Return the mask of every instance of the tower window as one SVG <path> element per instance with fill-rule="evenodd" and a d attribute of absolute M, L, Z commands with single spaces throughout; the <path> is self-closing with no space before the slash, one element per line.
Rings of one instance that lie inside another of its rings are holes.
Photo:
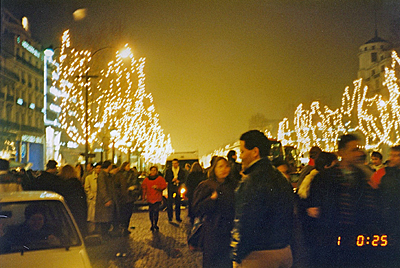
<path fill-rule="evenodd" d="M 375 50 L 375 46 L 372 46 L 372 50 Z"/>
<path fill-rule="evenodd" d="M 385 66 L 383 64 L 381 67 L 381 72 L 384 72 L 385 68 Z"/>
<path fill-rule="evenodd" d="M 371 62 L 377 62 L 377 54 L 378 53 L 375 52 L 371 53 Z"/>

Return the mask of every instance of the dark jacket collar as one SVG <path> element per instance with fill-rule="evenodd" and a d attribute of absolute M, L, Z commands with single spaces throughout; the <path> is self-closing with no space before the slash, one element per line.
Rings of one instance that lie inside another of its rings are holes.
<path fill-rule="evenodd" d="M 265 158 L 262 158 L 256 162 L 254 163 L 249 167 L 245 170 L 244 171 L 243 173 L 246 175 L 250 173 L 256 169 L 257 168 L 261 166 L 264 166 L 268 164 L 269 163 L 270 163 L 269 159 L 267 157 L 263 157 Z"/>

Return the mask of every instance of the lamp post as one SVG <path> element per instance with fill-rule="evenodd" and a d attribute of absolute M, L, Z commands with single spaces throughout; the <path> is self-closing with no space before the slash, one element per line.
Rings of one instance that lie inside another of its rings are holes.
<path fill-rule="evenodd" d="M 89 83 L 88 83 L 90 78 L 98 78 L 98 76 L 96 75 L 89 75 L 89 70 L 88 72 L 87 70 L 85 75 L 77 76 L 79 78 L 85 78 L 85 105 L 85 168 L 86 168 L 89 161 L 89 142 L 88 117 L 88 112 L 89 92 Z M 95 54 L 102 50 L 112 47 L 108 46 L 104 47 L 97 50 L 91 54 L 92 59 L 93 58 Z"/>
<path fill-rule="evenodd" d="M 112 138 L 112 162 L 114 165 L 115 151 L 115 141 L 118 134 L 118 131 L 114 129 L 112 130 L 111 130 L 110 134 Z"/>
<path fill-rule="evenodd" d="M 130 141 L 129 140 L 126 144 L 128 148 L 128 155 L 127 159 L 128 157 L 127 161 L 130 163 L 131 158 L 130 160 L 131 150 L 132 142 Z"/>

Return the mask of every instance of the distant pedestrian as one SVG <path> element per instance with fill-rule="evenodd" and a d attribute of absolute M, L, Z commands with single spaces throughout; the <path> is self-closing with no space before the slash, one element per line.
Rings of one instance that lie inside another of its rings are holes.
<path fill-rule="evenodd" d="M 191 170 L 185 183 L 187 192 L 186 191 L 186 196 L 188 199 L 188 216 L 190 219 L 190 223 L 193 225 L 195 217 L 193 210 L 192 203 L 193 205 L 193 197 L 195 190 L 199 183 L 206 179 L 206 177 L 202 168 L 199 162 L 194 162 L 192 165 Z"/>
<path fill-rule="evenodd" d="M 63 186 L 61 191 L 63 196 L 75 219 L 81 232 L 85 236 L 87 233 L 87 226 L 86 222 L 87 218 L 87 206 L 86 195 L 83 187 L 77 176 L 76 172 L 73 166 L 69 165 L 66 165 L 61 168 L 60 173 L 60 178 L 64 180 Z"/>
<path fill-rule="evenodd" d="M 32 186 L 32 190 L 52 191 L 62 195 L 62 189 L 64 184 L 62 179 L 57 175 L 58 171 L 58 163 L 54 160 L 49 160 L 47 164 L 46 165 L 46 170 L 41 172 L 39 176 L 34 180 L 34 184 Z"/>
<path fill-rule="evenodd" d="M 232 262 L 230 258 L 230 247 L 231 233 L 235 213 L 234 204 L 234 194 L 236 183 L 230 176 L 230 166 L 228 161 L 223 157 L 217 157 L 208 174 L 208 179 L 200 183 L 196 189 L 194 195 L 193 207 L 196 215 L 203 219 L 203 230 L 204 234 L 203 249 L 203 267 L 208 268 L 212 267 L 219 268 L 227 267 L 228 268 L 232 267 Z"/>
<path fill-rule="evenodd" d="M 297 182 L 297 188 L 299 188 L 304 178 L 314 169 L 315 169 L 315 160 L 322 151 L 318 146 L 314 146 L 310 149 L 309 154 L 309 163 L 302 169 Z"/>
<path fill-rule="evenodd" d="M 23 189 L 20 182 L 19 182 L 17 177 L 9 171 L 9 165 L 10 167 L 9 161 L 4 159 L 0 159 L 0 193 L 9 192 L 20 191 L 24 190 Z"/>
<path fill-rule="evenodd" d="M 280 171 L 273 167 L 268 158 L 270 147 L 270 143 L 267 137 L 261 132 L 257 130 L 252 130 L 243 134 L 240 138 L 240 147 L 243 171 L 244 175 L 242 182 L 236 192 L 236 207 L 235 226 L 232 232 L 232 242 L 234 266 L 243 268 L 252 267 L 278 267 L 287 268 L 292 266 L 293 259 L 290 245 L 292 237 L 294 206 L 293 190 L 290 184 Z"/>
<path fill-rule="evenodd" d="M 185 183 L 185 174 L 184 169 L 180 168 L 178 159 L 172 159 L 172 167 L 166 171 L 165 179 L 168 184 L 168 192 L 167 209 L 168 217 L 169 221 L 172 221 L 173 215 L 173 204 L 175 204 L 175 214 L 177 223 L 182 221 L 180 216 L 181 214 L 181 197 L 180 190 L 183 183 Z"/>
<path fill-rule="evenodd" d="M 149 202 L 149 216 L 151 224 L 150 231 L 155 231 L 159 230 L 158 224 L 159 214 L 159 210 L 162 200 L 162 191 L 167 188 L 167 184 L 163 177 L 158 174 L 158 169 L 155 165 L 150 168 L 150 175 L 143 180 L 142 187 L 143 191 L 142 192 L 142 199 Z"/>
<path fill-rule="evenodd" d="M 115 208 L 114 191 L 114 185 L 113 176 L 110 172 L 112 167 L 111 162 L 107 160 L 103 162 L 101 167 L 102 169 L 99 174 L 97 180 L 97 190 L 95 210 L 95 220 L 96 224 L 100 227 L 102 235 L 106 235 L 111 228 L 111 224 L 114 218 Z"/>
<path fill-rule="evenodd" d="M 129 187 L 134 186 L 129 184 L 134 180 L 130 178 L 135 175 L 130 170 L 130 162 L 123 162 L 119 170 L 115 175 L 115 186 L 117 202 L 119 209 L 118 208 L 119 214 L 119 227 L 122 235 L 126 236 L 130 234 L 129 226 L 134 206 L 134 201 L 133 196 L 129 194 Z"/>
<path fill-rule="evenodd" d="M 95 210 L 97 191 L 97 182 L 98 174 L 100 173 L 101 169 L 101 163 L 97 163 L 94 168 L 94 170 L 91 174 L 87 176 L 85 180 L 84 189 L 86 194 L 88 207 L 88 214 L 87 218 L 88 224 L 88 233 L 92 233 L 95 232 L 96 225 L 95 222 Z"/>
<path fill-rule="evenodd" d="M 236 180 L 238 183 L 241 179 L 241 172 L 242 168 L 240 163 L 236 162 L 237 160 L 237 155 L 235 150 L 230 150 L 227 155 L 228 160 L 231 167 L 231 171 L 230 171 L 232 178 Z"/>

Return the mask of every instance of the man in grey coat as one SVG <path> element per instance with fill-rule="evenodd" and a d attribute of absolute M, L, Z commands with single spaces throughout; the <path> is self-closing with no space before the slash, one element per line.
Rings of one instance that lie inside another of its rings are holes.
<path fill-rule="evenodd" d="M 114 184 L 112 174 L 110 174 L 112 167 L 111 162 L 107 160 L 102 163 L 101 170 L 98 176 L 97 181 L 97 192 L 95 210 L 95 220 L 96 224 L 100 227 L 101 234 L 103 235 L 107 234 L 111 226 L 113 220 L 114 212 L 115 201 L 113 200 L 114 188 Z"/>

